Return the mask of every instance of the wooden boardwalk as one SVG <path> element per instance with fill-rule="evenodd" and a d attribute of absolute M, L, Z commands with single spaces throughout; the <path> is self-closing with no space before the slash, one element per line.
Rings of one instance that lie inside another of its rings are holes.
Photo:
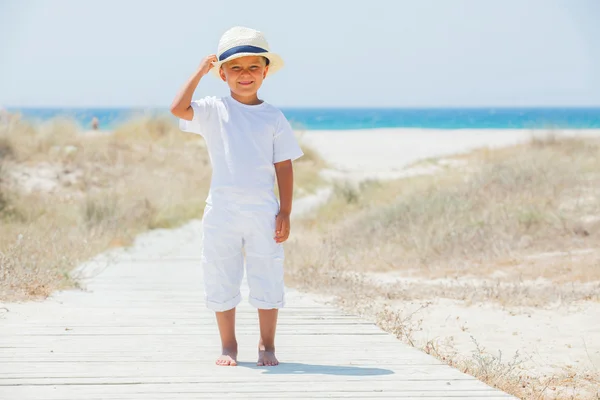
<path fill-rule="evenodd" d="M 81 267 L 88 277 L 83 290 L 61 292 L 44 302 L 0 305 L 9 309 L 0 316 L 0 400 L 89 400 L 144 399 L 148 400 L 193 399 L 241 399 L 374 398 L 483 399 L 512 397 L 441 363 L 434 358 L 405 345 L 372 324 L 315 301 L 310 296 L 293 291 L 287 293 L 288 306 L 281 313 L 276 344 L 281 365 L 277 367 L 255 367 L 258 332 L 256 313 L 244 300 L 238 311 L 238 328 L 240 351 L 238 367 L 218 367 L 213 364 L 219 349 L 219 341 L 213 314 L 204 308 L 199 257 L 199 223 L 195 221 L 181 228 L 171 231 L 156 231 L 140 236 L 133 248 L 105 254 Z"/>

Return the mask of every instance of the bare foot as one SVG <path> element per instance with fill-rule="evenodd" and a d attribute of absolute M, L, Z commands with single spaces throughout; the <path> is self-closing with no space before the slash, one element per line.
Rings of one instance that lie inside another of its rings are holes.
<path fill-rule="evenodd" d="M 257 366 L 275 366 L 279 364 L 279 362 L 276 357 L 275 353 L 273 348 L 272 351 L 268 351 L 263 349 L 259 349 L 259 355 L 258 359 Z"/>
<path fill-rule="evenodd" d="M 222 354 L 216 361 L 216 364 L 220 366 L 237 366 L 237 350 L 223 349 Z"/>

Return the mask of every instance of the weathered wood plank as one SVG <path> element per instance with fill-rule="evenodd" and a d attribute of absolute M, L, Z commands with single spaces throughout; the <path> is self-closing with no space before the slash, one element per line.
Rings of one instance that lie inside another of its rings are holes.
<path fill-rule="evenodd" d="M 321 393 L 293 392 L 271 392 L 272 388 L 265 388 L 264 390 L 253 392 L 203 393 L 173 393 L 157 395 L 150 393 L 139 393 L 126 395 L 118 394 L 85 395 L 85 400 L 128 400 L 132 399 L 155 400 L 167 400 L 214 399 L 226 399 L 247 400 L 253 398 L 269 398 L 302 400 L 307 399 L 324 399 L 341 398 L 346 399 L 350 398 L 359 399 L 405 399 L 426 398 L 430 400 L 442 400 L 451 398 L 458 399 L 480 400 L 499 399 L 509 399 L 511 398 L 498 392 L 490 393 L 482 393 L 469 391 L 450 394 L 443 391 L 435 392 L 349 392 L 337 391 L 325 396 Z M 40 400 L 39 393 L 26 392 L 0 393 L 0 395 L 11 396 L 6 398 L 17 398 L 21 400 Z M 62 397 L 51 397 L 45 396 L 43 400 L 64 400 L 68 398 L 81 400 L 81 397 L 73 397 L 61 394 Z"/>

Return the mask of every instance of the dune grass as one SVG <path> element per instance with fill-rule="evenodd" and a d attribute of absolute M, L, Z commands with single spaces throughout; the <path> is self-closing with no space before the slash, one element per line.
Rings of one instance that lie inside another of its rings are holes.
<path fill-rule="evenodd" d="M 289 280 L 298 284 L 317 287 L 339 286 L 340 281 L 354 281 L 357 275 L 367 277 L 374 273 L 393 272 L 411 278 L 427 278 L 426 282 L 416 279 L 378 285 L 388 298 L 426 298 L 433 295 L 472 302 L 492 301 L 505 305 L 545 306 L 560 297 L 562 301 L 599 300 L 600 290 L 600 142 L 596 140 L 570 139 L 541 141 L 537 139 L 527 144 L 494 151 L 477 151 L 465 156 L 469 161 L 465 168 L 450 168 L 435 175 L 419 176 L 386 183 L 367 182 L 358 187 L 341 184 L 336 186 L 332 200 L 313 215 L 299 224 L 291 241 Z M 459 281 L 450 286 L 448 279 Z"/>
<path fill-rule="evenodd" d="M 288 283 L 304 290 L 334 296 L 342 307 L 373 319 L 383 328 L 414 346 L 411 333 L 418 329 L 416 317 L 411 320 L 385 305 L 396 300 L 423 302 L 433 299 L 444 298 L 462 301 L 465 305 L 495 303 L 502 307 L 546 307 L 558 301 L 565 305 L 581 301 L 600 301 L 600 141 L 592 139 L 549 139 L 536 139 L 526 144 L 497 150 L 481 150 L 459 157 L 467 163 L 460 167 L 448 167 L 433 175 L 418 176 L 390 182 L 365 182 L 358 186 L 342 183 L 336 185 L 332 199 L 313 215 L 297 224 L 288 246 L 286 279 Z M 473 355 L 460 354 L 452 349 L 429 343 L 421 348 L 447 363 L 521 398 L 596 398 L 595 386 L 600 380 L 598 373 L 566 371 L 564 377 L 524 376 L 510 361 L 482 351 Z M 377 280 L 376 273 L 393 273 L 401 278 L 391 281 Z M 429 163 L 444 165 L 439 159 Z"/>
<path fill-rule="evenodd" d="M 352 260 L 353 270 L 376 272 L 402 270 L 430 278 L 461 276 L 486 277 L 499 269 L 511 278 L 534 279 L 540 276 L 556 282 L 592 282 L 600 280 L 599 258 L 593 250 L 600 248 L 600 142 L 594 140 L 566 139 L 561 141 L 536 142 L 497 151 L 479 151 L 471 154 L 468 168 L 450 168 L 445 172 L 430 176 L 415 177 L 388 183 L 366 182 L 357 188 L 347 185 L 337 185 L 332 200 L 310 219 L 303 222 L 302 228 L 315 228 L 333 235 L 342 259 Z M 575 262 L 549 268 L 545 259 L 543 271 L 536 255 L 557 251 L 569 252 Z"/>
<path fill-rule="evenodd" d="M 201 218 L 210 181 L 211 167 L 203 140 L 200 136 L 181 132 L 169 116 L 141 116 L 127 122 L 110 134 L 84 135 L 72 120 L 58 118 L 36 126 L 21 120 L 0 127 L 0 300 L 20 300 L 46 296 L 58 289 L 74 287 L 78 284 L 70 275 L 70 271 L 83 261 L 110 248 L 130 245 L 137 234 L 151 229 L 176 227 L 192 219 Z M 300 191 L 310 191 L 320 183 L 318 172 L 321 161 L 314 155 L 296 164 L 296 185 Z"/>

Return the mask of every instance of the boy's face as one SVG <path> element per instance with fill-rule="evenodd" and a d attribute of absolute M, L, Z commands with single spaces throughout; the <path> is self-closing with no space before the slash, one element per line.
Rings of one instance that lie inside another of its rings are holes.
<path fill-rule="evenodd" d="M 245 56 L 233 60 L 223 64 L 219 72 L 221 77 L 235 94 L 242 96 L 252 96 L 257 93 L 267 73 L 268 69 L 265 58 L 261 56 Z"/>

